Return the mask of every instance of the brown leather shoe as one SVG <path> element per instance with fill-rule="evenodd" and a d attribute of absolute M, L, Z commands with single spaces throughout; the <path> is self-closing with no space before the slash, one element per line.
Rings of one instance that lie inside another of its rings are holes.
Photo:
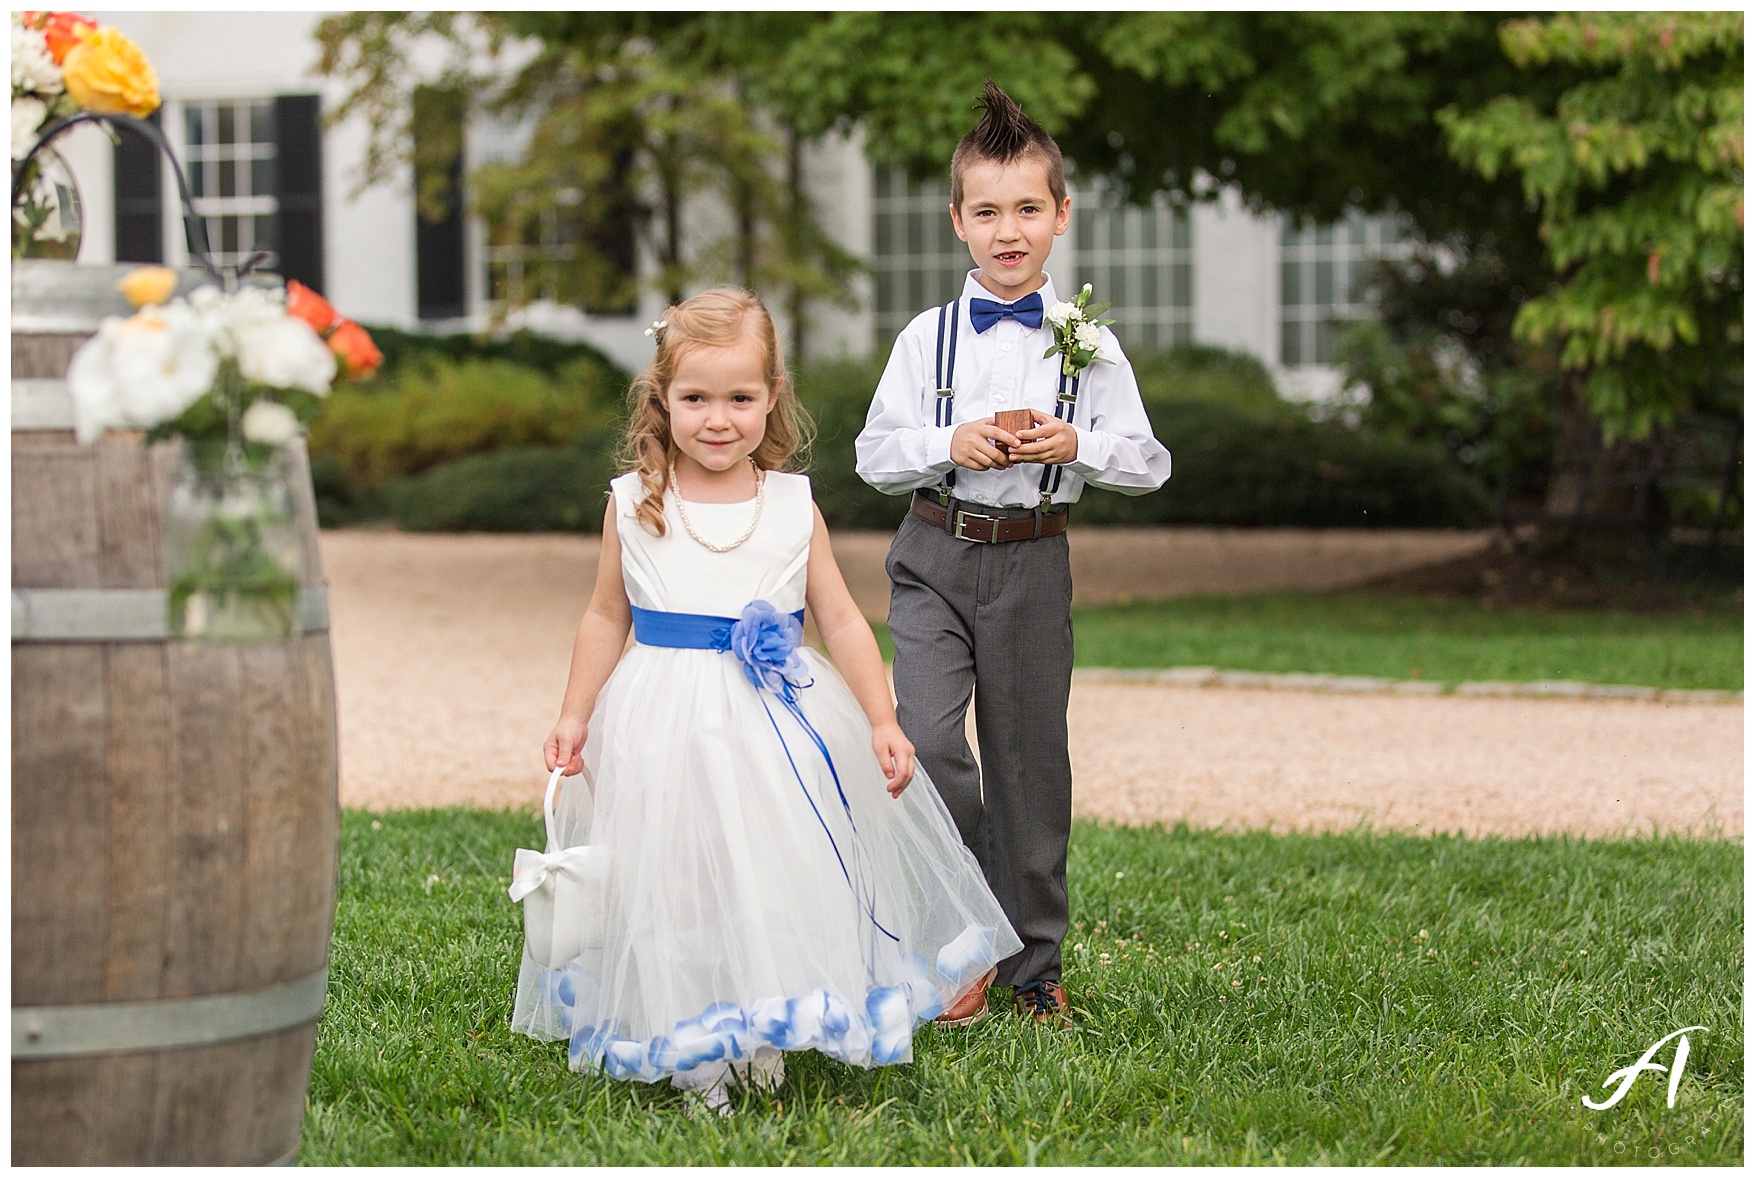
<path fill-rule="evenodd" d="M 997 968 L 991 968 L 983 977 L 960 996 L 954 1003 L 935 1018 L 935 1023 L 946 1026 L 957 1027 L 969 1025 L 986 1016 L 989 1011 L 986 995 L 986 990 L 996 976 Z"/>
<path fill-rule="evenodd" d="M 1071 1027 L 1072 1023 L 1068 1013 L 1069 1008 L 1065 990 L 1059 982 L 1044 980 L 1017 987 L 1014 996 L 1015 1007 L 1020 1016 L 1039 1025 L 1061 1028 Z"/>

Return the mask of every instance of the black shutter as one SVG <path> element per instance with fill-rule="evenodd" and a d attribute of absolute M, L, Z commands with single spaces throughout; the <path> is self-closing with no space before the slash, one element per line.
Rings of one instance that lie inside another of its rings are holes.
<path fill-rule="evenodd" d="M 118 132 L 119 141 L 114 148 L 113 184 L 114 200 L 114 261 L 121 262 L 162 263 L 164 259 L 163 239 L 162 176 L 159 151 L 145 136 L 124 129 Z M 159 111 L 154 111 L 148 121 L 159 123 Z"/>
<path fill-rule="evenodd" d="M 432 87 L 421 87 L 415 92 L 414 149 L 417 170 L 415 221 L 416 245 L 417 315 L 422 319 L 461 318 L 465 313 L 465 253 L 463 181 L 463 162 L 459 129 L 465 112 L 461 94 Z M 445 194 L 443 215 L 433 220 L 422 213 L 420 195 L 423 189 L 434 187 L 422 173 L 427 169 L 439 170 L 443 178 L 436 187 Z"/>
<path fill-rule="evenodd" d="M 317 95 L 285 95 L 275 98 L 275 131 L 277 146 L 278 214 L 277 239 L 279 256 L 278 272 L 285 278 L 295 279 L 320 292 L 325 290 L 323 256 L 321 136 L 319 125 L 320 101 Z"/>

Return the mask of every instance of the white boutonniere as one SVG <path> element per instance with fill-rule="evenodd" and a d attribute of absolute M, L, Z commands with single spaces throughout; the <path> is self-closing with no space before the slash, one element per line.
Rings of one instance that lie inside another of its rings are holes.
<path fill-rule="evenodd" d="M 1072 302 L 1058 301 L 1044 313 L 1044 319 L 1052 328 L 1055 343 L 1043 353 L 1044 358 L 1059 353 L 1062 357 L 1062 371 L 1066 376 L 1075 377 L 1093 361 L 1114 362 L 1098 354 L 1101 339 L 1100 328 L 1115 321 L 1100 317 L 1112 307 L 1108 301 L 1088 306 L 1093 288 L 1088 282 Z"/>

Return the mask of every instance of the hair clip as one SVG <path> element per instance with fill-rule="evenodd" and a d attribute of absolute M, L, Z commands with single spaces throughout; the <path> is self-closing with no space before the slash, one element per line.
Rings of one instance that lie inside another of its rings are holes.
<path fill-rule="evenodd" d="M 643 333 L 647 336 L 656 339 L 659 332 L 668 327 L 667 320 L 660 319 L 652 323 Z"/>

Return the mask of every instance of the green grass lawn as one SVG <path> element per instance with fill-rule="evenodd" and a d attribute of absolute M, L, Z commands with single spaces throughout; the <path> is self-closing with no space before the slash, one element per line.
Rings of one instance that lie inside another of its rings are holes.
<path fill-rule="evenodd" d="M 676 1091 L 568 1072 L 564 1044 L 539 1044 L 507 1030 L 522 930 L 505 890 L 514 847 L 540 845 L 541 821 L 530 814 L 443 810 L 343 815 L 340 898 L 327 1011 L 320 1026 L 301 1161 L 308 1164 L 1158 1164 L 1173 1163 L 1607 1164 L 1621 1162 L 1740 1165 L 1743 1159 L 1743 848 L 1740 841 L 1423 838 L 1362 832 L 1306 837 L 1076 826 L 1069 869 L 1075 926 L 1068 939 L 1066 981 L 1077 1012 L 1077 1030 L 1046 1033 L 1001 1016 L 963 1031 L 921 1030 L 913 1064 L 862 1072 L 814 1054 L 789 1055 L 787 1080 L 774 1098 L 745 1097 L 734 1118 L 691 1120 Z M 1614 1109 L 1593 1113 L 1580 1100 L 1668 1032 L 1699 1023 L 1675 1109 L 1665 1108 L 1667 1076 L 1648 1072 Z"/>
<path fill-rule="evenodd" d="M 1464 598 L 1366 593 L 1321 594 L 1275 593 L 1199 598 L 1075 609 L 1076 663 L 1085 667 L 1213 666 L 1233 670 L 1346 674 L 1440 681 L 1570 679 L 1594 683 L 1742 690 L 1743 642 L 1741 613 L 1642 614 L 1605 610 L 1546 610 L 1494 607 Z M 893 654 L 886 628 L 878 626 L 878 637 L 887 659 Z"/>

